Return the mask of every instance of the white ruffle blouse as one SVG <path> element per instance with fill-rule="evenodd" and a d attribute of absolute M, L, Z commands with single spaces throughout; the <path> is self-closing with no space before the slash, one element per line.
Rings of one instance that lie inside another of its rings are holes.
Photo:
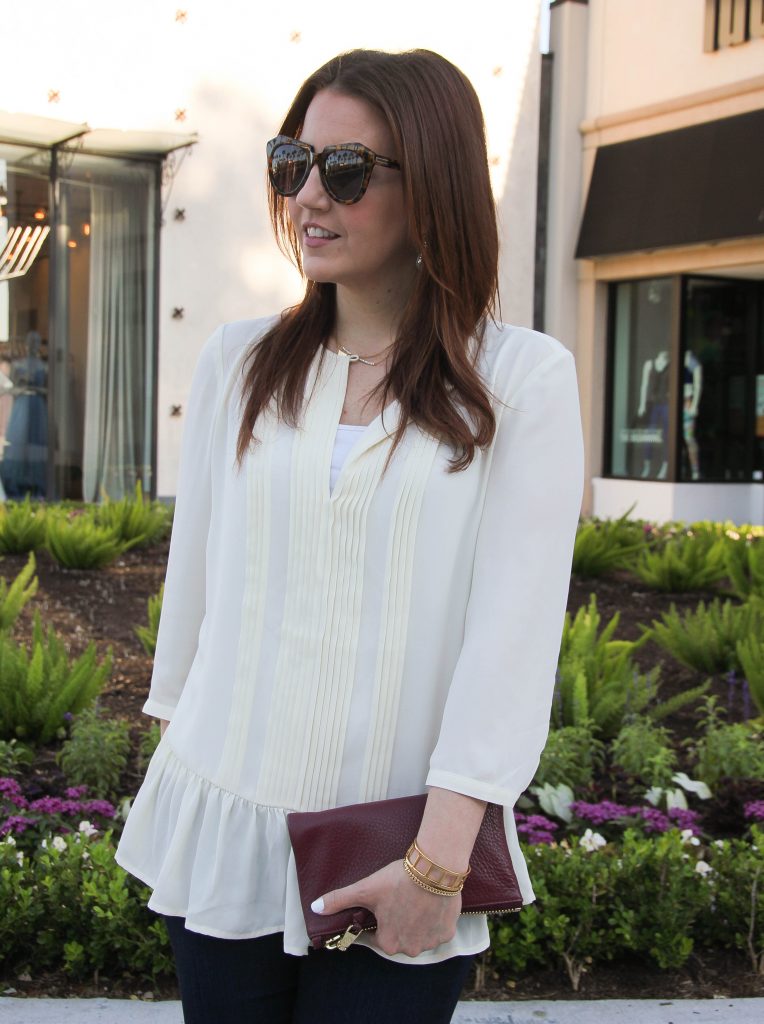
<path fill-rule="evenodd" d="M 152 679 L 144 712 L 170 721 L 127 818 L 115 859 L 152 889 L 150 909 L 183 917 L 191 931 L 237 939 L 282 931 L 285 952 L 302 956 L 309 950 L 286 823 L 289 810 L 311 810 L 423 792 L 433 785 L 503 805 L 507 840 L 525 904 L 535 898 L 516 833 L 512 807 L 533 778 L 546 738 L 583 486 L 583 442 L 574 356 L 555 339 L 527 329 L 491 324 L 475 364 L 495 397 L 496 439 L 463 472 L 446 473 L 453 450 L 411 423 L 385 474 L 381 473 L 400 414 L 397 399 L 362 430 L 339 432 L 351 441 L 347 452 L 336 446 L 350 363 L 347 357 L 319 346 L 307 380 L 304 417 L 297 429 L 279 422 L 270 409 L 259 417 L 254 433 L 262 442 L 250 449 L 239 472 L 234 461 L 239 426 L 242 360 L 274 321 L 267 319 L 222 325 L 204 345 L 192 382 L 180 461 L 175 513 Z M 416 957 L 421 964 L 485 950 L 489 943 L 485 916 L 461 916 L 454 939 Z"/>

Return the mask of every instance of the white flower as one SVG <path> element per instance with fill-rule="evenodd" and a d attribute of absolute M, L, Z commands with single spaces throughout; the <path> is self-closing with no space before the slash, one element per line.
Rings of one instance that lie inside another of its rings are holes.
<path fill-rule="evenodd" d="M 698 837 L 694 835 L 693 831 L 690 829 L 684 829 L 681 833 L 681 842 L 684 844 L 688 844 L 696 846 L 700 845 L 700 841 Z"/>
<path fill-rule="evenodd" d="M 599 833 L 593 833 L 591 829 L 587 828 L 584 834 L 579 841 L 579 845 L 589 852 L 593 852 L 605 846 L 607 842 Z"/>
<path fill-rule="evenodd" d="M 82 860 L 85 861 L 89 861 L 90 859 L 90 855 L 86 849 L 82 849 Z"/>
<path fill-rule="evenodd" d="M 545 783 L 543 787 L 531 787 L 531 791 L 538 799 L 542 810 L 547 814 L 552 815 L 566 822 L 570 822 L 572 818 L 570 806 L 574 799 L 573 789 L 563 783 L 553 786 L 549 783 Z"/>
<path fill-rule="evenodd" d="M 24 857 L 23 853 L 19 851 L 16 855 L 17 862 L 19 866 L 23 866 L 23 863 Z"/>
<path fill-rule="evenodd" d="M 711 791 L 705 783 L 699 780 L 693 780 L 688 777 L 686 773 L 680 772 L 672 775 L 672 780 L 682 786 L 684 790 L 694 793 L 701 799 L 709 799 L 712 795 Z"/>
<path fill-rule="evenodd" d="M 676 808 L 687 809 L 688 807 L 686 798 L 682 789 L 666 790 L 666 803 L 667 809 Z"/>
<path fill-rule="evenodd" d="M 16 842 L 13 836 L 10 833 L 6 835 L 4 842 L 8 845 L 12 847 L 16 847 Z"/>
<path fill-rule="evenodd" d="M 79 832 L 89 837 L 91 837 L 97 834 L 98 830 L 94 827 L 90 821 L 84 820 L 79 823 L 78 828 Z"/>
<path fill-rule="evenodd" d="M 61 836 L 55 836 L 52 841 L 52 846 L 60 852 L 64 852 L 67 848 L 65 839 Z"/>
<path fill-rule="evenodd" d="M 725 846 L 725 841 L 721 839 L 718 839 L 713 841 L 713 845 L 722 850 Z"/>
<path fill-rule="evenodd" d="M 42 839 L 41 844 L 40 843 L 42 849 L 47 849 L 48 845 L 47 838 L 43 838 L 45 839 Z"/>
<path fill-rule="evenodd" d="M 695 868 L 696 872 L 705 877 L 714 870 L 707 862 L 703 860 L 699 860 L 696 864 Z"/>
<path fill-rule="evenodd" d="M 658 806 L 664 793 L 664 789 L 653 785 L 645 794 L 645 799 L 654 806 Z"/>

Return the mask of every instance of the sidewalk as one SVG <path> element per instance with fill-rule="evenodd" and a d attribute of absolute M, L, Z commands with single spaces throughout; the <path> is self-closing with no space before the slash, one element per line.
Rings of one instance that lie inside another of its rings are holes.
<path fill-rule="evenodd" d="M 451 1024 L 611 1024 L 615 1019 L 621 1024 L 760 1024 L 764 1019 L 764 999 L 723 999 L 710 1000 L 646 1000 L 461 1002 Z M 136 1000 L 78 999 L 66 1000 L 0 997 L 0 1023 L 5 1024 L 182 1024 L 182 1014 L 179 1002 L 147 1002 Z"/>

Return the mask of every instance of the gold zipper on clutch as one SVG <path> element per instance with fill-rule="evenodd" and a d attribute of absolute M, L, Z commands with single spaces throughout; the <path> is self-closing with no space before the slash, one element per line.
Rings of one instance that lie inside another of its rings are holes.
<path fill-rule="evenodd" d="M 329 949 L 338 949 L 341 951 L 347 951 L 354 942 L 362 933 L 376 930 L 376 926 L 371 926 L 362 928 L 355 924 L 351 924 L 344 932 L 333 936 L 324 943 L 324 948 Z M 466 916 L 473 915 L 499 916 L 504 914 L 515 913 L 519 913 L 522 908 L 514 908 L 512 909 L 493 911 L 462 911 L 461 914 Z"/>

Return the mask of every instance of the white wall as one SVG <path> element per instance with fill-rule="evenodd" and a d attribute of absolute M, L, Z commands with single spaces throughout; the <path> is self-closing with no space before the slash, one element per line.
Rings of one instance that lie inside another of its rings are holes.
<path fill-rule="evenodd" d="M 463 16 L 454 16 L 433 0 L 392 0 L 365 8 L 355 2 L 333 2 L 330 9 L 314 0 L 294 0 L 282 9 L 241 0 L 131 0 L 130 4 L 101 0 L 24 0 L 5 9 L 3 36 L 15 43 L 5 47 L 2 105 L 9 110 L 89 123 L 101 127 L 199 132 L 200 140 L 180 166 L 167 201 L 161 272 L 158 493 L 173 494 L 183 419 L 168 416 L 171 404 L 185 404 L 196 355 L 206 336 L 222 321 L 271 313 L 294 301 L 303 290 L 295 272 L 277 251 L 266 220 L 264 143 L 275 131 L 299 84 L 309 73 L 339 51 L 357 46 L 396 50 L 419 46 L 437 50 L 464 69 L 479 93 L 486 118 L 493 182 L 502 224 L 502 314 L 509 321 L 531 324 L 532 306 L 539 64 L 538 27 L 540 0 L 472 0 Z M 172 320 L 170 311 L 179 305 L 186 311 L 183 320 Z M 174 209 L 185 208 L 185 222 L 174 221 Z M 58 103 L 47 103 L 50 88 L 61 94 Z M 175 21 L 178 8 L 187 10 L 186 21 Z M 182 123 L 174 119 L 178 108 L 187 111 Z"/>

